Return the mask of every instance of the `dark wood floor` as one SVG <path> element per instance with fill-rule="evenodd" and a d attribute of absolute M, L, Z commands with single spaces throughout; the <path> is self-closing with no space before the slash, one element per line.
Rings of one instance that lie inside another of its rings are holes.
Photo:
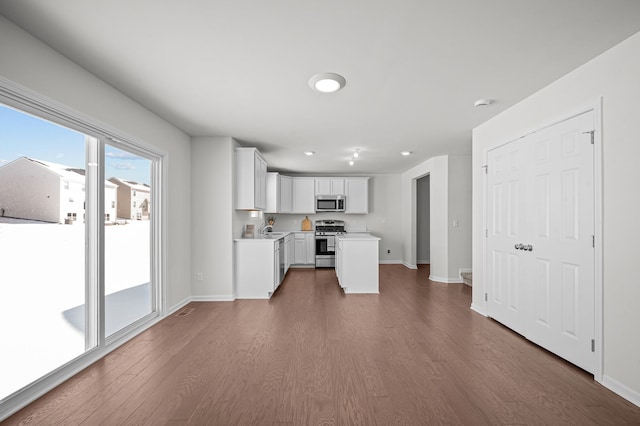
<path fill-rule="evenodd" d="M 413 271 L 397 265 L 380 266 L 380 295 L 345 295 L 340 292 L 333 270 L 292 270 L 272 300 L 188 304 L 194 310 L 186 316 L 170 316 L 7 420 L 7 424 L 117 425 L 122 424 L 306 425 L 355 424 L 463 424 L 467 425 L 536 424 L 606 425 L 640 424 L 640 409 L 597 384 L 590 375 L 546 352 L 493 321 L 470 311 L 471 292 L 468 286 L 456 284 L 445 285 L 427 281 L 428 270 Z"/>

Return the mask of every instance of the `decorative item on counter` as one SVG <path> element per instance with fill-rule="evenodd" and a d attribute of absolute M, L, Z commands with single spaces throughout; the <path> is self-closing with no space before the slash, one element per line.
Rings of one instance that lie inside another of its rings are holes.
<path fill-rule="evenodd" d="M 251 224 L 247 224 L 246 226 L 245 224 L 245 229 L 243 237 L 246 238 L 254 238 L 255 232 L 254 234 L 255 226 L 256 225 Z"/>
<path fill-rule="evenodd" d="M 309 231 L 313 230 L 310 228 L 312 227 L 311 220 L 307 217 L 309 216 L 305 216 L 305 218 L 302 222 L 302 231 Z"/>
<path fill-rule="evenodd" d="M 269 216 L 267 219 L 267 232 L 273 232 L 273 224 L 276 223 L 276 218 L 272 216 Z"/>

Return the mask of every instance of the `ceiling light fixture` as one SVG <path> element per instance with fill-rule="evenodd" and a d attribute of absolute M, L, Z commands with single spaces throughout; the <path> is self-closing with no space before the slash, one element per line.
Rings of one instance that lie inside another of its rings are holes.
<path fill-rule="evenodd" d="M 337 74 L 333 73 L 320 73 L 313 76 L 309 79 L 309 86 L 313 89 L 323 93 L 333 93 L 343 88 L 346 84 L 345 78 Z"/>
<path fill-rule="evenodd" d="M 316 153 L 313 151 L 306 151 L 303 153 L 307 156 L 312 156 Z"/>
<path fill-rule="evenodd" d="M 486 106 L 487 106 L 493 103 L 495 101 L 492 99 L 478 99 L 474 104 L 475 107 Z"/>
<path fill-rule="evenodd" d="M 412 154 L 412 152 L 408 151 L 403 151 L 402 150 L 401 155 L 406 156 L 408 156 Z"/>
<path fill-rule="evenodd" d="M 359 156 L 359 149 L 356 149 L 353 154 L 349 162 L 349 165 L 352 166 L 354 165 L 355 161 Z"/>

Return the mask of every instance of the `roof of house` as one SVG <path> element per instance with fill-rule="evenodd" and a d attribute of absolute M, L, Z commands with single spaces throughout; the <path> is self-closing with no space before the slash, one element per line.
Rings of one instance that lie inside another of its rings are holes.
<path fill-rule="evenodd" d="M 76 168 L 56 163 L 23 156 L 13 161 L 9 164 L 15 163 L 19 161 L 26 161 L 44 168 L 57 175 L 62 179 L 66 181 L 81 183 L 85 183 L 85 176 L 86 172 L 84 169 Z M 118 185 L 105 179 L 105 186 L 114 188 Z"/>
<path fill-rule="evenodd" d="M 113 177 L 109 179 L 110 181 L 119 185 L 123 185 L 137 191 L 150 192 L 150 186 L 146 184 L 133 181 L 125 180 L 117 177 Z"/>

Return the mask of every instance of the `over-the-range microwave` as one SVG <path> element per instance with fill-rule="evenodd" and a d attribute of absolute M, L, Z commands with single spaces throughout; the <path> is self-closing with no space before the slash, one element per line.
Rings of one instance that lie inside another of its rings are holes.
<path fill-rule="evenodd" d="M 339 195 L 320 195 L 316 197 L 316 212 L 341 212 L 345 211 L 346 203 L 346 197 Z"/>

